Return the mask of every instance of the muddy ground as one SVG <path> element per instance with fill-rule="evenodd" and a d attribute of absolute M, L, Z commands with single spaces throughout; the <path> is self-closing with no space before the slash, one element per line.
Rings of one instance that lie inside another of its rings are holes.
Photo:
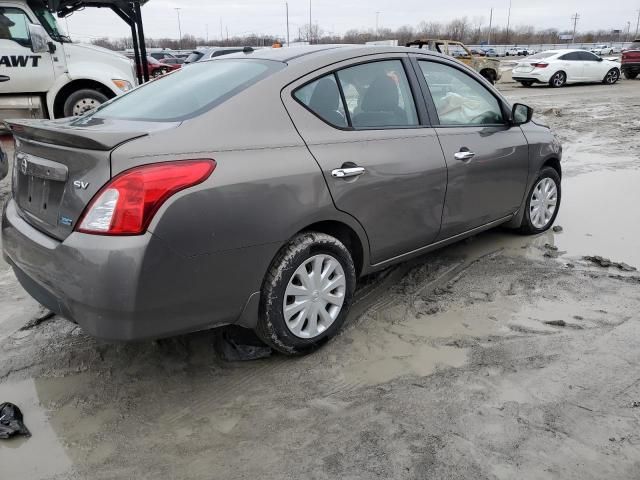
<path fill-rule="evenodd" d="M 13 401 L 22 408 L 34 437 L 0 442 L 0 477 L 10 479 L 113 479 L 130 478 L 257 479 L 486 478 L 495 479 L 640 479 L 640 273 L 595 266 L 581 256 L 597 254 L 640 267 L 640 80 L 624 81 L 615 86 L 577 86 L 556 90 L 502 85 L 508 98 L 531 104 L 562 138 L 565 147 L 563 203 L 557 223 L 564 230 L 526 238 L 499 229 L 392 269 L 365 281 L 345 332 L 318 352 L 298 360 L 277 356 L 252 362 L 232 363 L 222 361 L 213 347 L 216 333 L 201 333 L 163 341 L 124 345 L 97 343 L 68 321 L 55 317 L 30 326 L 41 312 L 18 285 L 5 264 L 0 262 L 0 401 Z"/>

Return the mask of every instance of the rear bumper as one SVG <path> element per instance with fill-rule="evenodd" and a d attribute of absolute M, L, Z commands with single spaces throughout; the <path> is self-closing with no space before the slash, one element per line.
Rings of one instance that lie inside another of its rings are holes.
<path fill-rule="evenodd" d="M 259 290 L 268 263 L 277 249 L 274 244 L 193 257 L 184 257 L 172 250 L 166 243 L 149 232 L 140 236 L 116 237 L 88 235 L 75 232 L 61 242 L 39 232 L 19 216 L 14 200 L 9 200 L 2 217 L 3 255 L 14 270 L 19 281 L 28 293 L 51 310 L 78 324 L 91 336 L 108 340 L 127 341 L 170 336 L 236 322 L 251 294 Z"/>
<path fill-rule="evenodd" d="M 538 77 L 528 76 L 525 74 L 520 74 L 516 75 L 512 76 L 513 81 L 521 82 L 544 83 L 548 83 L 548 80 L 542 79 Z"/>
<path fill-rule="evenodd" d="M 621 64 L 621 70 L 624 71 L 640 71 L 640 62 L 627 62 Z"/>

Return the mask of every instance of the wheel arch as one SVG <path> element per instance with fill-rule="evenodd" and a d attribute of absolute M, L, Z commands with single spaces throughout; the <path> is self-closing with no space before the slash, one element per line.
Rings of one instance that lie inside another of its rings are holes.
<path fill-rule="evenodd" d="M 562 177 L 562 171 L 561 164 L 559 159 L 555 157 L 551 157 L 546 160 L 545 161 L 542 165 L 541 168 L 548 167 L 554 168 L 557 172 L 561 179 Z"/>
<path fill-rule="evenodd" d="M 313 223 L 301 229 L 298 233 L 311 231 L 328 234 L 334 237 L 344 244 L 351 254 L 353 259 L 357 277 L 364 271 L 365 259 L 365 247 L 362 240 L 356 231 L 350 226 L 343 222 L 335 220 L 326 220 Z"/>
<path fill-rule="evenodd" d="M 53 110 L 51 113 L 54 118 L 59 118 L 65 115 L 64 114 L 63 109 L 65 100 L 73 93 L 82 89 L 89 89 L 98 91 L 110 99 L 117 95 L 109 88 L 103 84 L 97 81 L 88 79 L 78 79 L 70 82 L 63 86 L 56 94 L 53 104 Z"/>

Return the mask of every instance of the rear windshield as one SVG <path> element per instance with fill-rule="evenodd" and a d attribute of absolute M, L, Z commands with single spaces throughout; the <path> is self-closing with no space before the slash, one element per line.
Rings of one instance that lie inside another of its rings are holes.
<path fill-rule="evenodd" d="M 97 118 L 111 118 L 131 120 L 168 122 L 182 121 L 205 112 L 285 66 L 282 62 L 242 59 L 226 59 L 195 63 L 187 68 L 178 70 L 157 80 L 152 81 L 98 108 L 90 117 Z M 88 117 L 82 117 L 84 121 Z"/>
<path fill-rule="evenodd" d="M 546 51 L 548 52 L 541 52 L 534 55 L 528 57 L 528 59 L 542 59 L 551 57 L 555 55 L 556 55 L 556 53 L 551 51 Z"/>
<path fill-rule="evenodd" d="M 640 50 L 640 41 L 635 41 L 630 45 L 629 49 L 632 50 Z"/>

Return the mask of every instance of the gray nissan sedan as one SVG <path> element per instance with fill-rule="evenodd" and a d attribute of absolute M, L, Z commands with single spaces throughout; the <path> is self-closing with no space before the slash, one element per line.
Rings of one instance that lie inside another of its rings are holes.
<path fill-rule="evenodd" d="M 1 219 L 4 255 L 24 288 L 43 305 L 80 325 L 89 334 L 108 340 L 130 340 L 169 336 L 232 323 L 251 328 L 267 343 L 286 354 L 305 354 L 337 333 L 347 317 L 358 277 L 502 224 L 533 235 L 549 229 L 559 210 L 561 195 L 561 147 L 549 128 L 532 119 L 532 110 L 523 104 L 510 105 L 487 81 L 463 64 L 433 52 L 398 47 L 322 46 L 249 51 L 199 63 L 136 89 L 77 119 L 8 121 L 16 142 L 11 197 Z"/>

